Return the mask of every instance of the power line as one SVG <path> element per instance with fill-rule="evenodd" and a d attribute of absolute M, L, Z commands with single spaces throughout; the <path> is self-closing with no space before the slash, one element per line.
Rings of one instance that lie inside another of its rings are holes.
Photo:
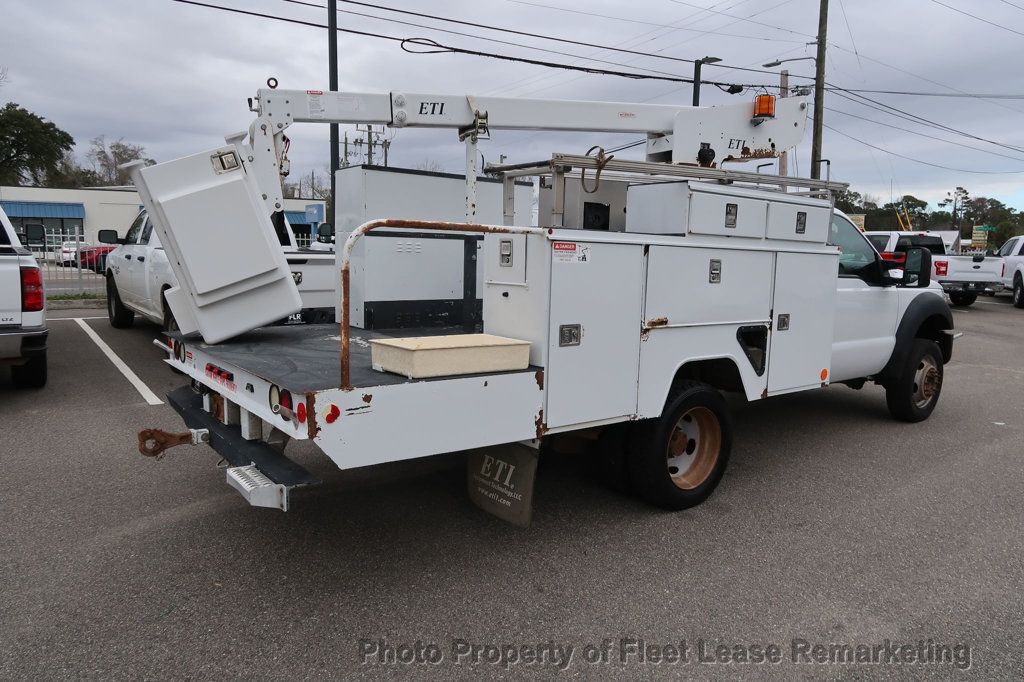
<path fill-rule="evenodd" d="M 682 83 L 693 83 L 693 78 L 665 76 L 595 68 L 557 62 L 552 62 L 445 45 L 431 39 L 423 38 L 405 38 L 338 27 L 337 31 L 345 33 L 387 40 L 400 43 L 403 50 L 411 54 L 429 54 L 448 53 L 475 56 L 599 75 L 607 75 L 640 80 L 653 80 Z M 170 0 L 178 3 L 196 6 L 323 29 L 329 28 L 322 24 L 269 14 L 205 3 L 194 0 Z M 708 80 L 703 82 L 713 85 L 729 86 L 735 84 Z M 744 87 L 758 88 L 777 87 L 755 84 L 738 84 Z M 418 46 L 426 49 L 420 50 L 413 49 L 409 46 Z"/>
<path fill-rule="evenodd" d="M 863 145 L 894 156 L 917 163 L 949 171 L 979 174 L 1013 174 L 1024 173 L 1024 170 L 1016 171 L 984 171 L 954 168 L 929 162 L 900 154 L 872 144 L 848 134 L 833 127 L 823 123 L 823 127 Z"/>
<path fill-rule="evenodd" d="M 1008 159 L 1020 162 L 1024 162 L 1024 158 L 1012 156 L 975 147 L 962 143 L 906 128 L 881 121 L 876 120 L 829 107 L 825 107 L 826 110 L 860 120 L 882 126 L 894 129 L 957 146 L 983 153 Z"/>
<path fill-rule="evenodd" d="M 939 0 L 930 0 L 934 3 L 956 12 L 984 23 L 1004 30 L 1024 37 L 1024 32 L 1021 32 L 999 23 L 991 21 L 965 11 L 944 3 Z"/>

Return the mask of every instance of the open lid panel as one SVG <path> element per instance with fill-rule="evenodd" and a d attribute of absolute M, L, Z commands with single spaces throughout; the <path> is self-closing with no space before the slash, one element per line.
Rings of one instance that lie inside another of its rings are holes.
<path fill-rule="evenodd" d="M 301 301 L 269 215 L 265 211 L 255 180 L 248 175 L 236 146 L 225 146 L 161 164 L 145 167 L 138 163 L 129 165 L 130 174 L 154 223 L 179 286 L 167 292 L 166 299 L 182 333 L 200 332 L 207 343 L 216 343 L 283 318 L 301 310 Z"/>

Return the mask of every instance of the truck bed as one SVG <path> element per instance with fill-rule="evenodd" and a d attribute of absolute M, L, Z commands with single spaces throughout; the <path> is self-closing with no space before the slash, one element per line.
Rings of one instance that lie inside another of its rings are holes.
<path fill-rule="evenodd" d="M 340 381 L 340 327 L 336 324 L 309 324 L 267 327 L 255 330 L 226 342 L 210 345 L 203 343 L 199 334 L 184 336 L 179 333 L 169 333 L 170 338 L 183 340 L 190 346 L 201 350 L 213 359 L 249 372 L 294 393 L 302 394 L 339 387 Z M 423 381 L 435 381 L 453 378 L 410 379 L 403 375 L 374 370 L 371 365 L 370 339 L 397 338 L 465 333 L 462 327 L 413 328 L 371 331 L 352 327 L 350 331 L 351 382 L 356 389 Z M 537 372 L 538 367 L 531 367 L 523 371 Z M 515 372 L 497 372 L 492 374 L 502 374 Z"/>

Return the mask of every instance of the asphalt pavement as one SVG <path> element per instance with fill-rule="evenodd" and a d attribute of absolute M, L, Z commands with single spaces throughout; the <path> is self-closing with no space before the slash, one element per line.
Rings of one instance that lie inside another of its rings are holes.
<path fill-rule="evenodd" d="M 516 528 L 478 511 L 466 498 L 464 456 L 454 455 L 341 472 L 309 444 L 290 445 L 289 454 L 324 480 L 323 485 L 295 494 L 290 512 L 250 508 L 225 482 L 208 448 L 176 448 L 158 462 L 137 454 L 136 433 L 147 426 L 180 431 L 182 422 L 166 404 L 151 406 L 79 324 L 86 323 L 157 397 L 182 384 L 151 344 L 159 329 L 139 320 L 131 330 L 113 330 L 99 310 L 51 312 L 50 383 L 41 391 L 17 391 L 0 367 L 0 679 L 107 678 L 305 678 L 499 676 L 508 672 L 595 678 L 717 677 L 843 678 L 927 676 L 1020 679 L 1024 672 L 1024 314 L 1001 296 L 954 313 L 960 331 L 938 407 L 929 421 L 914 425 L 892 421 L 878 386 L 857 391 L 841 386 L 735 407 L 736 433 L 730 468 L 708 503 L 680 514 L 661 512 L 601 485 L 585 455 L 561 455 L 541 460 L 532 527 Z M 838 663 L 849 652 L 872 660 Z"/>

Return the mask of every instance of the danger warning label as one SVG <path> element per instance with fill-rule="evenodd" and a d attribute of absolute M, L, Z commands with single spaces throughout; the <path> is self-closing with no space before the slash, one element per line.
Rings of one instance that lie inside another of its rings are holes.
<path fill-rule="evenodd" d="M 572 242 L 553 242 L 553 261 L 557 263 L 588 263 L 591 255 L 589 246 Z"/>

